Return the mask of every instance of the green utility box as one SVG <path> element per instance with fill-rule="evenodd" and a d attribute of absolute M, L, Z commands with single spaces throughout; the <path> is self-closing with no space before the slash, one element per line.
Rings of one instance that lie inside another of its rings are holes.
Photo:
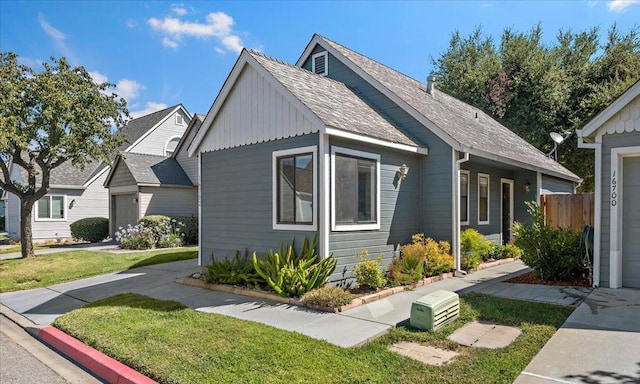
<path fill-rule="evenodd" d="M 456 293 L 442 290 L 438 290 L 422 297 L 412 303 L 410 317 L 410 325 L 415 328 L 432 332 L 445 326 L 459 318 L 459 312 L 460 308 L 459 301 L 459 297 Z"/>

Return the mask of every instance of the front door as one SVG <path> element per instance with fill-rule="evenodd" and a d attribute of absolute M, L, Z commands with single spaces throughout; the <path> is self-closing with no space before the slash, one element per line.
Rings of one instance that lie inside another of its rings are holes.
<path fill-rule="evenodd" d="M 502 244 L 507 244 L 511 240 L 513 221 L 513 180 L 505 179 L 501 179 L 501 232 Z"/>

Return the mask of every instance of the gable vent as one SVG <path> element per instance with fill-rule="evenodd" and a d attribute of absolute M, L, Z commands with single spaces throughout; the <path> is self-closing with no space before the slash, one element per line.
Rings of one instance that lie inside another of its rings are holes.
<path fill-rule="evenodd" d="M 328 53 L 325 51 L 320 53 L 314 54 L 312 57 L 312 72 L 313 72 L 319 75 L 326 76 L 328 73 Z"/>

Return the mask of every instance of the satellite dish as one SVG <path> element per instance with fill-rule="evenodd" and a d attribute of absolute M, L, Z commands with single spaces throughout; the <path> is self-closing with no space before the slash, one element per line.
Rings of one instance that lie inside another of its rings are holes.
<path fill-rule="evenodd" d="M 558 144 L 560 144 L 566 139 L 560 134 L 555 132 L 551 132 L 550 135 L 553 141 Z"/>

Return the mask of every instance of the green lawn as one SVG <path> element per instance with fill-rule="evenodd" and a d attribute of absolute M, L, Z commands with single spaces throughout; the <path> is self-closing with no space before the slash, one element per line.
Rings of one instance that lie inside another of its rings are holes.
<path fill-rule="evenodd" d="M 402 327 L 393 330 L 387 335 L 362 347 L 346 349 L 302 335 L 251 322 L 214 314 L 200 313 L 174 302 L 160 301 L 135 294 L 123 294 L 99 301 L 69 313 L 57 319 L 54 324 L 58 328 L 162 383 L 454 383 L 512 383 L 518 375 L 570 314 L 572 309 L 548 305 L 471 294 L 461 297 L 461 320 L 433 334 Z M 495 350 L 464 347 L 445 339 L 452 331 L 474 319 L 482 319 L 520 327 L 524 332 L 508 347 Z M 387 346 L 398 341 L 413 341 L 458 351 L 460 355 L 450 364 L 440 367 L 427 366 L 389 351 Z"/>
<path fill-rule="evenodd" d="M 197 247 L 186 247 L 182 248 L 156 250 L 145 252 L 116 253 L 89 251 L 80 250 L 43 255 L 28 259 L 13 259 L 0 261 L 0 292 L 4 292 L 36 288 L 102 274 L 124 270 L 132 268 L 181 260 L 197 258 Z"/>

